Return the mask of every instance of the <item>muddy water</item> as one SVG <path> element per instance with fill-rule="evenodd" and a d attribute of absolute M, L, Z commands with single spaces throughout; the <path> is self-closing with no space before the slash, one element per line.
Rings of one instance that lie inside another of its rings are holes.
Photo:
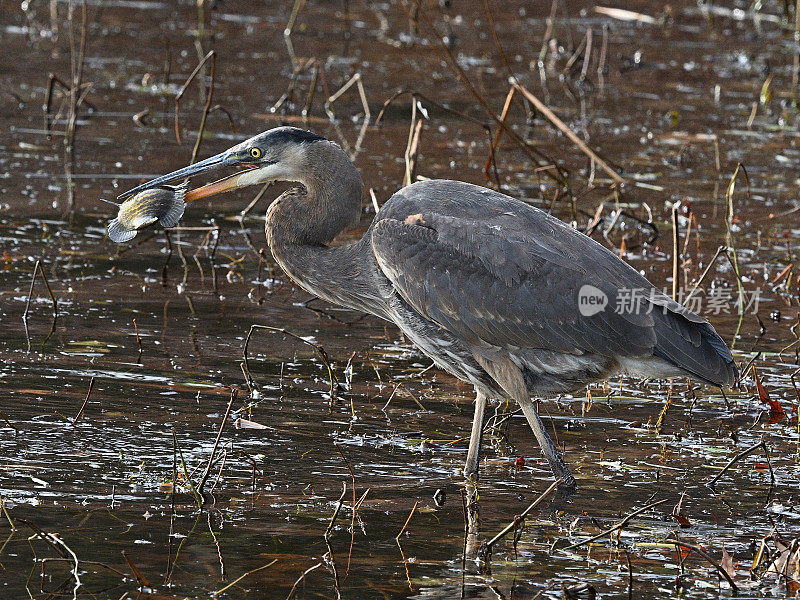
<path fill-rule="evenodd" d="M 765 3 L 756 19 L 745 4 L 716 5 L 705 11 L 692 2 L 627 5 L 656 20 L 625 21 L 598 14 L 588 2 L 559 5 L 542 71 L 537 66 L 550 3 L 492 3 L 499 37 L 513 73 L 628 181 L 618 206 L 609 191 L 610 179 L 542 118 L 527 119 L 521 104 L 515 104 L 508 119 L 518 133 L 570 172 L 571 194 L 561 190 L 507 137 L 496 150 L 501 188 L 584 228 L 598 214 L 594 237 L 620 252 L 657 284 L 672 289 L 671 206 L 679 200 L 682 242 L 691 226 L 680 279 L 689 290 L 727 237 L 725 191 L 738 162 L 746 166 L 750 192 L 740 178 L 733 195 L 732 237 L 749 308 L 740 320 L 732 301 L 738 292 L 730 263 L 720 256 L 703 282 L 702 310 L 734 348 L 742 366 L 754 359 L 766 391 L 788 414 L 773 420 L 750 375 L 725 400 L 717 390 L 674 383 L 613 380 L 588 394 L 551 400 L 541 406 L 581 485 L 576 496 L 552 498 L 529 516 L 516 545 L 501 542 L 483 565 L 463 555 L 462 467 L 471 417 L 471 389 L 434 369 L 391 325 L 313 301 L 273 266 L 262 234 L 265 206 L 281 189 L 270 190 L 241 224 L 234 218 L 256 192 L 214 199 L 188 210 L 183 225 L 201 229 L 172 234 L 171 254 L 162 231 L 149 230 L 119 248 L 103 236 L 114 207 L 101 203 L 142 179 L 187 164 L 206 97 L 195 82 L 178 108 L 184 145 L 177 145 L 173 130 L 174 97 L 203 53 L 218 52 L 214 100 L 233 115 L 235 134 L 221 110 L 210 114 L 200 155 L 218 152 L 242 137 L 282 123 L 299 124 L 354 147 L 365 119 L 354 87 L 334 103 L 335 123 L 323 112 L 321 87 L 304 122 L 299 116 L 312 83 L 311 70 L 299 74 L 290 100 L 270 113 L 289 85 L 294 67 L 281 33 L 291 17 L 291 3 L 219 2 L 199 29 L 195 3 L 90 2 L 84 79 L 94 111 L 80 110 L 72 179 L 77 209 L 69 216 L 63 144 L 66 119 L 64 95 L 55 95 L 52 140 L 45 135 L 43 109 L 49 72 L 70 79 L 68 4 L 58 3 L 58 33 L 52 31 L 48 4 L 0 1 L 0 208 L 0 360 L 0 494 L 15 531 L 0 517 L 0 597 L 202 598 L 266 564 L 222 593 L 224 597 L 285 598 L 303 572 L 317 565 L 294 590 L 299 597 L 561 598 L 565 587 L 587 582 L 603 597 L 629 597 L 629 557 L 633 598 L 732 596 L 708 560 L 663 542 L 672 536 L 704 548 L 718 562 L 729 551 L 742 597 L 781 597 L 798 589 L 761 566 L 753 578 L 748 573 L 763 538 L 772 533 L 785 543 L 798 536 L 798 432 L 791 375 L 797 366 L 792 325 L 797 322 L 797 112 L 792 100 L 792 43 L 781 24 L 783 3 Z M 319 59 L 331 92 L 359 71 L 374 120 L 384 100 L 403 87 L 425 95 L 417 175 L 485 183 L 486 131 L 430 101 L 488 122 L 476 99 L 457 82 L 438 42 L 414 31 L 399 4 L 309 2 L 298 13 L 292 39 L 297 62 Z M 483 540 L 497 532 L 549 485 L 549 475 L 523 419 L 514 415 L 488 434 L 479 489 Z M 482 2 L 458 2 L 428 12 L 475 89 L 499 114 L 507 89 L 507 77 Z M 368 126 L 355 160 L 380 204 L 402 183 L 411 109 L 409 95 L 391 104 L 379 127 Z M 250 341 L 250 387 L 241 368 L 244 340 L 252 323 L 280 327 L 324 346 L 340 386 L 331 400 L 328 371 L 313 348 L 279 332 L 258 330 Z M 233 387 L 239 390 L 206 485 L 207 509 L 198 512 L 181 465 L 197 481 L 207 465 Z M 558 549 L 601 531 L 632 510 L 661 498 L 668 502 L 633 519 L 622 534 L 568 552 Z M 740 461 L 713 490 L 703 486 L 733 455 L 764 439 L 777 480 L 773 489 L 763 452 Z M 57 301 L 57 321 L 41 278 L 34 286 L 26 332 L 22 318 L 36 261 L 40 259 Z M 592 59 L 581 82 L 582 58 L 566 66 L 589 27 L 593 30 Z M 351 475 L 343 455 L 353 470 L 356 500 L 366 493 L 353 523 Z M 325 539 L 344 482 L 347 486 L 341 511 Z M 605 68 L 597 73 L 605 25 L 608 29 Z M 366 196 L 364 228 L 375 210 Z M 79 561 L 77 590 L 70 551 Z M 51 533 L 66 546 L 36 536 Z"/>

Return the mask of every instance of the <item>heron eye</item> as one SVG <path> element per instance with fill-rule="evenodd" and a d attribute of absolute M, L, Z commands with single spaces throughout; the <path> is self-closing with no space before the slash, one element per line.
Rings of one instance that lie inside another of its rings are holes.
<path fill-rule="evenodd" d="M 254 147 L 249 150 L 249 153 L 251 157 L 257 159 L 261 158 L 262 154 L 262 151 L 258 148 Z"/>

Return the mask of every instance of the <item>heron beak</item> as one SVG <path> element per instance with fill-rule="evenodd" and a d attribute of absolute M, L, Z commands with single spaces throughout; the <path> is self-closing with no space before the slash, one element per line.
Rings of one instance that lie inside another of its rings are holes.
<path fill-rule="evenodd" d="M 245 164 L 246 169 L 223 178 L 214 182 L 193 190 L 188 191 L 184 198 L 185 202 L 190 202 L 229 191 L 238 187 L 243 187 L 253 183 L 253 179 L 252 175 L 257 167 L 254 165 Z"/>
<path fill-rule="evenodd" d="M 181 179 L 190 177 L 227 166 L 242 165 L 242 160 L 229 150 L 199 162 L 156 178 L 146 183 L 140 185 L 119 195 L 118 199 L 123 200 L 143 191 L 153 188 Z M 219 183 L 232 179 L 242 173 L 238 173 L 233 176 L 220 181 Z M 218 191 L 223 191 L 230 188 L 223 188 Z M 190 201 L 187 194 L 186 201 Z M 234 183 L 231 187 L 235 187 Z"/>

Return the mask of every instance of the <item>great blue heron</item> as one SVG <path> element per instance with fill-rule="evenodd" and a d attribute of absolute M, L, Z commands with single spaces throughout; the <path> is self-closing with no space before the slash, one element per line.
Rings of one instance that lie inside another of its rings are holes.
<path fill-rule="evenodd" d="M 235 174 L 187 193 L 187 202 L 240 187 L 280 180 L 300 183 L 271 203 L 266 216 L 266 238 L 277 264 L 304 290 L 332 303 L 364 311 L 393 323 L 440 368 L 473 385 L 476 393 L 474 418 L 464 473 L 468 480 L 476 478 L 483 418 L 487 399 L 507 397 L 519 404 L 555 476 L 571 488 L 575 482 L 545 428 L 531 399 L 576 391 L 592 382 L 622 373 L 645 377 L 688 376 L 719 387 L 733 384 L 738 373 L 728 346 L 704 318 L 691 312 L 655 288 L 644 276 L 597 242 L 537 208 L 493 190 L 452 180 L 425 180 L 397 191 L 381 208 L 361 240 L 347 245 L 329 246 L 336 236 L 361 219 L 362 181 L 358 171 L 341 147 L 314 133 L 293 127 L 279 127 L 259 134 L 215 156 L 157 178 L 121 195 L 121 199 L 143 190 L 227 166 L 247 167 Z"/>

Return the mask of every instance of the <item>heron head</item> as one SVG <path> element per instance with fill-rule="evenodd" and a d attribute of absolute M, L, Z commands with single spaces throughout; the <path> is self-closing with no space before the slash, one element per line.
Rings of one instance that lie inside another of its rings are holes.
<path fill-rule="evenodd" d="M 184 200 L 187 202 L 218 194 L 232 189 L 279 180 L 290 181 L 300 180 L 306 167 L 305 154 L 307 145 L 326 140 L 325 138 L 306 130 L 293 127 L 279 127 L 261 133 L 238 144 L 221 153 L 191 165 L 159 177 L 123 193 L 118 198 L 124 199 L 142 191 L 177 180 L 228 167 L 240 169 L 234 173 L 215 182 L 187 192 Z"/>

